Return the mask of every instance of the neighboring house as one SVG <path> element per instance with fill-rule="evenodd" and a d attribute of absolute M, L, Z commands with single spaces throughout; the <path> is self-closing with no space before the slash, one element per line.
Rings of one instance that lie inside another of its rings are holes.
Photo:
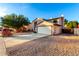
<path fill-rule="evenodd" d="M 77 28 L 79 28 L 79 24 L 78 23 Z"/>
<path fill-rule="evenodd" d="M 64 23 L 64 17 L 60 17 L 56 18 L 53 18 L 46 20 L 42 18 L 36 18 L 32 23 L 32 27 L 33 31 L 37 32 L 38 33 L 47 34 L 51 35 L 54 34 L 58 34 L 62 33 L 63 25 L 64 27 L 63 21 Z"/>

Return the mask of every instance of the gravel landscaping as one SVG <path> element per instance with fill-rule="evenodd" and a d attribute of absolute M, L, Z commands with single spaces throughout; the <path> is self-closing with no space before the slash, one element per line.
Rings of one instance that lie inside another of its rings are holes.
<path fill-rule="evenodd" d="M 63 37 L 63 38 L 60 36 L 49 36 L 41 38 L 40 38 L 36 40 L 37 39 L 30 41 L 26 42 L 12 47 L 7 48 L 7 54 L 10 56 L 74 56 L 77 55 L 75 56 L 79 55 L 79 40 L 77 39 L 78 40 L 73 39 L 73 40 L 67 38 L 67 39 Z"/>

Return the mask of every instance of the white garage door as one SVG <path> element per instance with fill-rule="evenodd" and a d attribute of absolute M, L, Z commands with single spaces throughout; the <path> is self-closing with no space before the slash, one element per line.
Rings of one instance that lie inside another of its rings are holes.
<path fill-rule="evenodd" d="M 47 26 L 45 27 L 38 27 L 38 33 L 51 35 L 51 26 Z"/>

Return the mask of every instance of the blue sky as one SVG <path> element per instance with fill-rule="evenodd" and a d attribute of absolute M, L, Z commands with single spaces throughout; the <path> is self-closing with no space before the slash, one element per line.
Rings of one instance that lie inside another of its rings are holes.
<path fill-rule="evenodd" d="M 4 15 L 13 13 L 17 14 L 21 14 L 24 15 L 29 18 L 30 21 L 32 21 L 36 18 L 43 18 L 47 19 L 52 18 L 59 17 L 63 14 L 65 18 L 69 20 L 70 21 L 71 20 L 75 20 L 79 21 L 79 4 L 77 3 L 0 3 L 0 16 L 4 16 Z"/>

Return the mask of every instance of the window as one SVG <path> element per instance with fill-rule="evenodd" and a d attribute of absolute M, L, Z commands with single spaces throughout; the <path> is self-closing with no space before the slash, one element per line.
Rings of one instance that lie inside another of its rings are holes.
<path fill-rule="evenodd" d="M 57 20 L 55 19 L 54 18 L 53 23 L 57 23 Z"/>

